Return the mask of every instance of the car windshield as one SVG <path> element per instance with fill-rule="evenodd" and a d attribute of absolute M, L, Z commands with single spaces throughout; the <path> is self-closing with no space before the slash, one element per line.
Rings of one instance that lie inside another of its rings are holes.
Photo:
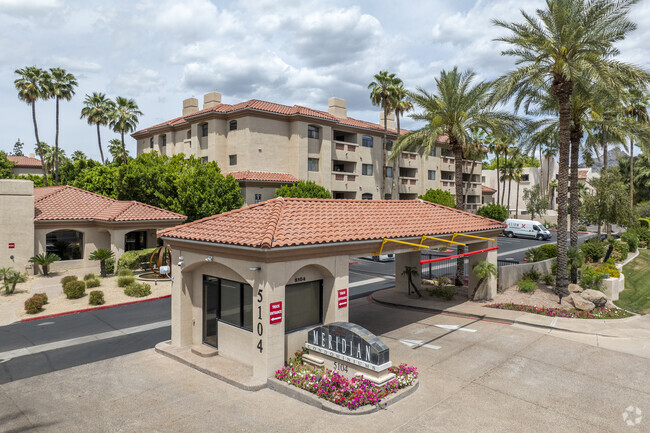
<path fill-rule="evenodd" d="M 546 231 L 547 229 L 542 225 L 538 225 L 538 228 L 542 231 Z"/>

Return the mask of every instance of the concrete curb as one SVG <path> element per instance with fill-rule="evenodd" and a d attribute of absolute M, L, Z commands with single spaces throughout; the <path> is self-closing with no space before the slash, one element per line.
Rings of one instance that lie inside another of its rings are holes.
<path fill-rule="evenodd" d="M 318 397 L 314 394 L 300 388 L 293 386 L 274 377 L 267 379 L 267 384 L 268 388 L 309 405 L 325 411 L 341 415 L 365 415 L 373 413 L 383 409 L 388 406 L 396 403 L 404 398 L 409 396 L 419 388 L 419 379 L 413 385 L 398 391 L 382 400 L 382 404 L 378 406 L 363 406 L 357 409 L 349 409 Z"/>
<path fill-rule="evenodd" d="M 35 317 L 24 318 L 19 321 L 22 322 L 26 322 L 38 320 L 58 317 L 68 315 L 81 313 L 111 308 L 134 304 L 147 302 L 170 298 L 172 294 L 152 298 L 142 299 L 138 300 L 115 304 L 108 305 L 104 305 L 82 309 L 74 310 L 65 312 L 57 313 Z"/>

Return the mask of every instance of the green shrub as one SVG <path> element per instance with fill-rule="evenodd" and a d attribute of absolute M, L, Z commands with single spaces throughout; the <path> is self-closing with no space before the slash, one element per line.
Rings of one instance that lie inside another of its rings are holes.
<path fill-rule="evenodd" d="M 547 259 L 553 258 L 557 257 L 557 245 L 555 244 L 544 244 L 536 248 L 544 252 L 545 255 Z"/>
<path fill-rule="evenodd" d="M 579 284 L 583 289 L 602 290 L 603 288 L 603 280 L 609 276 L 607 272 L 590 265 L 583 265 L 580 269 L 580 275 Z"/>
<path fill-rule="evenodd" d="M 126 276 L 119 276 L 117 282 L 118 286 L 123 288 L 128 286 L 134 284 L 136 280 L 134 276 L 130 276 L 124 275 Z"/>
<path fill-rule="evenodd" d="M 155 248 L 149 248 L 151 249 L 146 249 L 134 251 L 128 251 L 121 255 L 117 263 L 118 270 L 125 269 L 135 270 L 141 268 L 143 264 L 148 264 L 151 256 Z"/>
<path fill-rule="evenodd" d="M 46 293 L 37 293 L 33 295 L 33 298 L 37 298 L 41 300 L 42 305 L 48 304 L 48 297 Z"/>
<path fill-rule="evenodd" d="M 625 232 L 624 232 L 621 237 L 621 241 L 626 242 L 629 248 L 629 252 L 635 253 L 637 250 L 639 242 L 639 238 L 637 234 L 634 230 L 629 230 Z"/>
<path fill-rule="evenodd" d="M 610 258 L 608 261 L 602 264 L 597 267 L 601 272 L 606 273 L 608 277 L 619 278 L 620 276 L 620 272 L 618 268 L 616 268 L 615 261 Z"/>
<path fill-rule="evenodd" d="M 99 287 L 101 284 L 101 282 L 99 278 L 95 278 L 91 279 L 88 279 L 86 282 L 86 286 L 88 289 L 93 288 Z"/>
<path fill-rule="evenodd" d="M 543 276 L 543 280 L 546 285 L 554 285 L 555 283 L 555 278 L 553 274 L 546 274 Z"/>
<path fill-rule="evenodd" d="M 35 314 L 43 310 L 43 306 L 45 303 L 42 297 L 37 294 L 27 299 L 24 303 L 25 311 L 29 314 Z"/>
<path fill-rule="evenodd" d="M 118 276 L 131 276 L 135 275 L 132 273 L 134 272 L 129 269 L 123 268 L 118 271 Z"/>
<path fill-rule="evenodd" d="M 85 275 L 83 279 L 86 281 L 93 279 L 97 279 L 99 277 L 95 274 L 93 273 L 89 273 Z"/>
<path fill-rule="evenodd" d="M 533 281 L 537 281 L 541 278 L 542 274 L 538 271 L 534 269 L 532 269 L 527 272 L 523 274 L 522 278 L 524 279 L 528 279 Z"/>
<path fill-rule="evenodd" d="M 530 262 L 537 262 L 545 260 L 549 258 L 550 257 L 547 257 L 545 252 L 539 248 L 531 248 L 526 252 L 525 257 L 525 259 Z"/>
<path fill-rule="evenodd" d="M 517 283 L 519 291 L 529 293 L 535 292 L 537 288 L 537 282 L 529 279 L 522 279 Z"/>
<path fill-rule="evenodd" d="M 509 217 L 509 213 L 506 207 L 500 205 L 495 203 L 491 203 L 483 206 L 478 209 L 477 214 L 484 217 L 494 219 L 503 222 Z"/>
<path fill-rule="evenodd" d="M 61 279 L 61 283 L 64 288 L 70 282 L 77 281 L 78 279 L 78 277 L 74 275 L 70 275 L 66 276 Z"/>
<path fill-rule="evenodd" d="M 103 291 L 99 290 L 94 290 L 90 292 L 89 297 L 89 304 L 92 305 L 101 305 L 105 303 Z"/>
<path fill-rule="evenodd" d="M 614 260 L 617 261 L 623 260 L 627 257 L 629 250 L 629 244 L 625 242 L 621 241 L 615 241 L 613 244 L 614 250 L 618 253 L 620 257 Z"/>
<path fill-rule="evenodd" d="M 135 282 L 125 287 L 124 292 L 127 296 L 136 297 L 142 297 L 147 296 L 151 294 L 151 285 L 144 283 L 135 283 Z"/>
<path fill-rule="evenodd" d="M 586 242 L 585 242 L 580 245 L 580 249 L 583 253 L 587 261 L 593 262 L 597 262 L 605 256 L 607 248 L 606 242 L 605 242 L 592 239 Z"/>
<path fill-rule="evenodd" d="M 84 296 L 86 287 L 86 283 L 82 281 L 70 281 L 63 289 L 67 299 L 76 299 L 80 298 Z"/>
<path fill-rule="evenodd" d="M 446 300 L 452 300 L 456 293 L 455 286 L 451 285 L 446 286 L 436 287 L 427 290 L 433 296 L 440 297 Z"/>
<path fill-rule="evenodd" d="M 582 225 L 578 226 L 578 231 L 583 231 L 583 232 L 587 230 L 586 226 Z"/>
<path fill-rule="evenodd" d="M 107 275 L 111 275 L 114 273 L 115 267 L 115 260 L 114 258 L 110 258 L 105 261 L 106 267 L 106 271 Z"/>
<path fill-rule="evenodd" d="M 639 243 L 643 242 L 647 245 L 650 241 L 650 229 L 646 227 L 640 226 L 633 229 L 628 229 L 628 231 L 633 230 L 636 234 L 639 240 Z"/>

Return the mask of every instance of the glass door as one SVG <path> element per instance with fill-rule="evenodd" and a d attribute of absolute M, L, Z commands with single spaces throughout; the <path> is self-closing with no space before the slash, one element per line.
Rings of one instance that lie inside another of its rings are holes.
<path fill-rule="evenodd" d="M 205 275 L 203 277 L 203 342 L 206 344 L 217 348 L 217 317 L 219 297 L 218 298 L 219 286 L 219 279 Z"/>

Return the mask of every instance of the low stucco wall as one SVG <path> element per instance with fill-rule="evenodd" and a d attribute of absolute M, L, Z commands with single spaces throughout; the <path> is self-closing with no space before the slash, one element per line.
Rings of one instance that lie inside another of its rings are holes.
<path fill-rule="evenodd" d="M 501 291 L 516 284 L 522 277 L 526 273 L 532 269 L 534 269 L 543 274 L 551 273 L 552 269 L 552 264 L 554 259 L 549 259 L 544 261 L 514 265 L 510 265 L 499 267 L 498 272 L 498 290 Z"/>
<path fill-rule="evenodd" d="M 604 280 L 604 285 L 605 287 L 604 292 L 607 297 L 612 301 L 619 300 L 619 293 L 624 290 L 625 286 L 625 277 L 622 271 L 619 278 L 608 278 Z"/>

